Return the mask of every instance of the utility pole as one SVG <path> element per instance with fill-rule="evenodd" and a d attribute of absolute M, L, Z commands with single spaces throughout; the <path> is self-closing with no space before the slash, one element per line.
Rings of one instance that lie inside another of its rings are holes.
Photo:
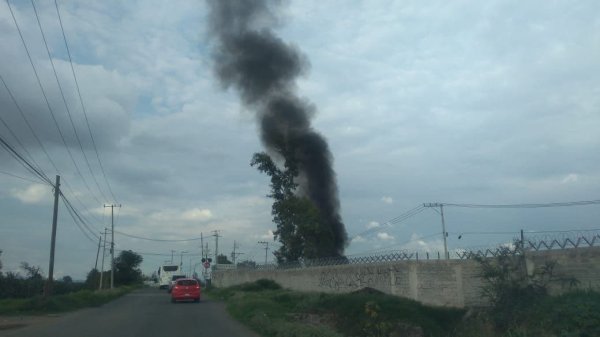
<path fill-rule="evenodd" d="M 260 241 L 257 243 L 265 245 L 265 265 L 267 265 L 267 259 L 269 247 L 269 242 L 264 241 Z"/>
<path fill-rule="evenodd" d="M 101 290 L 103 286 L 103 282 L 104 266 L 104 260 L 105 256 L 106 244 L 107 228 L 105 228 L 104 233 L 104 237 L 103 252 L 101 268 L 100 279 L 99 286 L 99 290 Z"/>
<path fill-rule="evenodd" d="M 424 203 L 423 206 L 425 207 L 434 208 L 439 207 L 440 211 L 438 212 L 441 216 L 442 230 L 444 246 L 444 252 L 445 260 L 449 258 L 447 246 L 447 235 L 448 235 L 446 231 L 445 224 L 443 209 L 443 204 L 441 203 Z"/>
<path fill-rule="evenodd" d="M 204 245 L 203 238 L 203 234 L 201 231 L 201 258 L 205 258 L 204 253 Z"/>
<path fill-rule="evenodd" d="M 104 205 L 105 208 L 110 207 L 111 209 L 111 246 L 110 250 L 111 256 L 111 289 L 115 288 L 114 287 L 114 271 L 115 267 L 114 260 L 114 208 L 117 207 L 121 208 L 121 205 L 112 204 L 110 205 Z"/>
<path fill-rule="evenodd" d="M 171 250 L 171 263 L 170 261 L 171 265 L 173 263 L 173 259 L 175 250 Z"/>
<path fill-rule="evenodd" d="M 232 261 L 234 266 L 236 263 L 237 256 L 240 255 L 244 254 L 245 253 L 240 253 L 236 252 L 236 249 L 240 247 L 240 246 L 234 239 L 234 243 L 232 255 Z"/>
<path fill-rule="evenodd" d="M 51 240 L 50 258 L 49 267 L 49 272 L 48 277 L 44 291 L 44 296 L 50 296 L 53 291 L 53 283 L 54 261 L 55 252 L 56 230 L 57 226 L 58 206 L 58 200 L 60 193 L 60 176 L 56 174 L 56 178 L 54 188 L 54 204 L 52 225 Z"/>
<path fill-rule="evenodd" d="M 96 257 L 94 270 L 98 271 L 97 270 L 98 259 L 99 255 L 100 247 L 102 240 L 102 232 L 100 232 L 98 247 L 97 251 L 97 255 Z"/>
<path fill-rule="evenodd" d="M 180 269 L 182 269 L 183 263 L 182 264 L 183 255 L 184 253 L 188 253 L 188 251 L 181 251 L 180 254 Z"/>
<path fill-rule="evenodd" d="M 215 242 L 215 264 L 218 264 L 218 240 L 220 236 L 219 234 L 219 230 L 214 230 Z"/>
<path fill-rule="evenodd" d="M 210 255 L 210 250 L 208 242 L 205 245 L 204 252 L 205 250 L 206 259 L 207 257 L 207 260 Z M 215 262 L 216 264 L 216 261 Z"/>

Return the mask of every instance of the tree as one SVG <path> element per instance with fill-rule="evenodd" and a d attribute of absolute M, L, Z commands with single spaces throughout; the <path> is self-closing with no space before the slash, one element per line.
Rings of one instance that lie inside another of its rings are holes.
<path fill-rule="evenodd" d="M 217 257 L 217 264 L 232 264 L 232 262 L 228 260 L 227 256 L 222 254 L 219 254 Z"/>
<path fill-rule="evenodd" d="M 273 253 L 279 262 L 295 262 L 302 258 L 307 259 L 336 256 L 337 254 L 334 247 L 334 235 L 329 226 L 322 226 L 323 219 L 318 209 L 311 200 L 305 197 L 298 195 L 297 190 L 298 185 L 296 181 L 299 172 L 293 160 L 288 160 L 292 157 L 283 152 L 284 168 L 280 170 L 267 153 L 254 153 L 250 166 L 256 166 L 259 171 L 271 177 L 271 192 L 268 196 L 274 199 L 272 207 L 273 222 L 277 225 L 273 236 L 283 245 Z"/>
<path fill-rule="evenodd" d="M 21 262 L 21 267 L 26 273 L 26 277 L 27 279 L 36 280 L 41 280 L 43 277 L 41 273 L 41 268 L 38 266 L 33 266 L 26 262 Z"/>
<path fill-rule="evenodd" d="M 88 273 L 86 277 L 85 284 L 86 288 L 91 289 L 98 289 L 99 285 L 100 276 L 100 272 L 95 268 L 92 268 Z"/>
<path fill-rule="evenodd" d="M 139 266 L 143 260 L 142 256 L 130 250 L 122 251 L 119 255 L 115 260 L 115 283 L 118 285 L 128 285 L 142 282 L 142 273 Z"/>
<path fill-rule="evenodd" d="M 256 266 L 256 262 L 251 260 L 245 260 L 238 263 L 237 262 L 237 267 L 240 268 L 255 268 Z"/>
<path fill-rule="evenodd" d="M 39 266 L 33 266 L 26 262 L 21 262 L 21 268 L 26 271 L 26 276 L 24 281 L 25 297 L 29 297 L 41 294 L 43 289 L 44 283 L 43 275 Z"/>

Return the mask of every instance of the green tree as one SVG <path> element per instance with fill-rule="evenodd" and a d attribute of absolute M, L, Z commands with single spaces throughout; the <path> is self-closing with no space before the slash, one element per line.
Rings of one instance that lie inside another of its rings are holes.
<path fill-rule="evenodd" d="M 86 288 L 91 289 L 98 289 L 99 285 L 100 276 L 100 272 L 96 269 L 92 268 L 88 273 L 86 277 L 85 284 Z"/>
<path fill-rule="evenodd" d="M 232 262 L 228 260 L 227 256 L 222 254 L 219 254 L 217 257 L 217 264 L 232 264 Z"/>
<path fill-rule="evenodd" d="M 126 250 L 121 252 L 115 260 L 115 284 L 120 285 L 129 285 L 142 282 L 142 273 L 139 266 L 143 260 L 142 256 L 130 250 Z"/>
<path fill-rule="evenodd" d="M 284 152 L 282 155 L 284 159 L 284 168 L 280 170 L 268 154 L 262 152 L 253 154 L 251 166 L 256 167 L 259 171 L 268 175 L 271 179 L 271 192 L 268 196 L 274 199 L 272 207 L 273 222 L 277 225 L 273 236 L 283 245 L 273 253 L 279 262 L 295 262 L 302 258 L 309 259 L 315 258 L 336 256 L 334 245 L 334 234 L 327 226 L 323 226 L 323 220 L 318 209 L 310 199 L 297 194 L 298 185 L 296 181 L 299 172 L 294 162 Z"/>
<path fill-rule="evenodd" d="M 238 268 L 255 268 L 256 266 L 256 262 L 251 260 L 243 260 L 245 261 L 238 262 L 237 265 Z"/>

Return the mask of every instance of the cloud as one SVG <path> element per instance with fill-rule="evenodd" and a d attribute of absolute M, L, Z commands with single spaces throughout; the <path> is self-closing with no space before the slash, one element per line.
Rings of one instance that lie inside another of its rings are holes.
<path fill-rule="evenodd" d="M 377 233 L 377 237 L 379 240 L 386 241 L 394 240 L 394 237 L 391 235 L 385 232 L 379 232 L 381 233 Z"/>
<path fill-rule="evenodd" d="M 28 204 L 36 204 L 41 203 L 45 201 L 51 200 L 52 195 L 51 192 L 51 188 L 45 185 L 39 184 L 33 184 L 24 189 L 12 189 L 11 192 L 12 196 L 16 198 L 22 202 Z"/>
<path fill-rule="evenodd" d="M 270 241 L 274 240 L 274 234 L 272 230 L 268 230 L 265 234 L 260 235 L 259 238 L 265 240 L 270 240 Z"/>
<path fill-rule="evenodd" d="M 428 240 L 422 239 L 422 235 L 414 233 L 410 236 L 410 241 L 401 247 L 409 251 L 420 252 L 425 252 L 434 253 L 441 252 L 443 257 L 443 239 L 438 239 Z"/>
<path fill-rule="evenodd" d="M 562 179 L 561 183 L 563 184 L 567 184 L 574 183 L 578 182 L 579 178 L 577 174 L 576 174 L 570 173 L 572 174 L 568 174 L 565 178 Z"/>
<path fill-rule="evenodd" d="M 366 242 L 367 240 L 359 235 L 356 236 L 351 239 L 352 244 L 353 243 L 357 243 Z"/>
<path fill-rule="evenodd" d="M 367 230 L 368 229 L 370 229 L 380 227 L 380 226 L 379 222 L 373 221 L 372 221 L 370 222 L 366 225 Z"/>
<path fill-rule="evenodd" d="M 425 211 L 410 219 L 410 225 L 394 226 L 392 242 L 375 235 L 389 224 L 366 223 L 372 219 L 390 219 L 399 215 L 396 204 L 407 210 L 424 201 L 507 203 L 593 200 L 600 188 L 600 140 L 599 88 L 600 30 L 594 13 L 600 12 L 600 2 L 588 1 L 571 11 L 565 2 L 464 2 L 393 2 L 387 6 L 373 6 L 370 2 L 357 0 L 353 6 L 339 6 L 338 2 L 290 1 L 289 17 L 278 31 L 286 42 L 296 45 L 310 60 L 312 71 L 298 83 L 300 93 L 316 105 L 315 129 L 329 140 L 339 186 L 342 217 L 350 234 L 372 229 L 371 236 L 354 239 L 349 251 L 414 239 L 404 247 L 408 250 L 443 251 L 442 238 L 418 239 L 418 234 L 439 231 L 439 214 Z M 110 2 L 73 0 L 59 5 L 89 121 L 104 169 L 121 207 L 117 230 L 142 236 L 179 239 L 222 230 L 219 247 L 231 248 L 234 239 L 245 248 L 273 238 L 269 178 L 248 165 L 252 153 L 263 150 L 252 115 L 243 110 L 232 92 L 222 92 L 211 71 L 209 42 L 205 41 L 205 1 L 180 1 L 177 6 L 140 1 Z M 92 197 L 74 167 L 47 110 L 9 12 L 0 10 L 0 53 L 6 81 L 68 186 L 63 191 L 98 233 L 111 220 L 108 212 Z M 30 202 L 52 202 L 51 190 L 45 186 L 43 192 L 11 177 L 0 175 L 0 212 L 9 224 L 0 235 L 6 267 L 23 261 L 45 265 L 44 237 L 35 238 L 36 225 L 48 218 L 47 209 Z M 533 229 L 565 229 L 565 218 L 573 228 L 588 228 L 600 215 L 596 208 L 564 208 L 551 210 L 484 211 L 448 209 L 447 221 L 454 231 L 467 231 L 485 223 L 489 230 L 518 230 L 523 222 Z M 66 115 L 30 4 L 13 6 L 58 122 L 89 186 L 96 190 Z M 79 103 L 53 2 L 39 2 L 39 11 L 71 113 L 96 177 L 107 193 Z M 56 173 L 4 89 L 0 88 L 1 115 L 49 177 Z M 74 275 L 87 268 L 77 256 L 95 253 L 96 243 L 88 242 L 72 223 L 63 239 L 68 250 L 57 252 L 67 274 Z M 170 253 L 170 249 L 195 250 L 198 242 L 166 243 L 135 241 L 119 236 L 116 243 L 121 247 L 146 252 Z M 24 176 L 28 174 L 4 151 L 0 151 L 0 170 Z M 142 270 L 153 271 L 164 257 L 146 255 Z M 462 238 L 464 246 L 479 244 L 479 238 Z M 1 124 L 0 133 L 17 144 Z M 329 20 L 334 12 L 340 20 Z"/>
<path fill-rule="evenodd" d="M 181 219 L 188 221 L 207 221 L 213 218 L 212 212 L 208 209 L 203 209 L 196 208 L 182 212 Z"/>

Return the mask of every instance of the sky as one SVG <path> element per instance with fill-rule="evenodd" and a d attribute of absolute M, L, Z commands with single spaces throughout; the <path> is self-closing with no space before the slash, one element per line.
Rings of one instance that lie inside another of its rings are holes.
<path fill-rule="evenodd" d="M 443 250 L 440 215 L 430 207 L 399 223 L 385 223 L 426 202 L 485 204 L 548 203 L 600 199 L 600 30 L 599 1 L 331 1 L 283 1 L 276 34 L 302 52 L 311 66 L 297 83 L 298 94 L 314 103 L 313 127 L 328 140 L 337 177 L 342 217 L 350 238 L 346 254 L 373 254 L 395 250 L 434 252 Z M 65 99 L 61 96 L 31 2 L 14 0 L 10 2 L 48 100 L 47 106 L 6 2 L 0 5 L 0 73 L 36 134 L 31 133 L 3 84 L 0 88 L 0 116 L 8 125 L 0 124 L 0 136 L 37 163 L 49 177 L 61 176 L 62 190 L 93 232 L 78 228 L 61 201 L 58 217 L 55 277 L 69 275 L 80 280 L 95 265 L 99 233 L 110 226 L 111 212 L 103 204 L 122 204 L 114 209 L 116 249 L 131 249 L 144 255 L 142 270 L 148 274 L 170 259 L 192 269 L 199 261 L 200 241 L 148 241 L 121 234 L 164 240 L 196 239 L 202 234 L 214 254 L 215 230 L 219 231 L 218 251 L 230 255 L 236 241 L 240 258 L 265 262 L 262 241 L 269 242 L 269 262 L 278 243 L 273 240 L 268 178 L 249 165 L 253 153 L 263 151 L 253 113 L 242 106 L 237 92 L 220 86 L 211 59 L 214 42 L 207 29 L 208 8 L 203 1 L 57 1 L 86 113 L 83 113 L 53 0 L 34 1 Z M 2 148 L 0 152 L 0 246 L 3 271 L 18 271 L 23 260 L 48 272 L 53 200 L 53 189 L 39 181 Z M 520 209 L 443 208 L 450 250 L 489 247 L 510 243 L 522 228 L 529 238 L 557 237 L 599 228 L 600 206 Z"/>

